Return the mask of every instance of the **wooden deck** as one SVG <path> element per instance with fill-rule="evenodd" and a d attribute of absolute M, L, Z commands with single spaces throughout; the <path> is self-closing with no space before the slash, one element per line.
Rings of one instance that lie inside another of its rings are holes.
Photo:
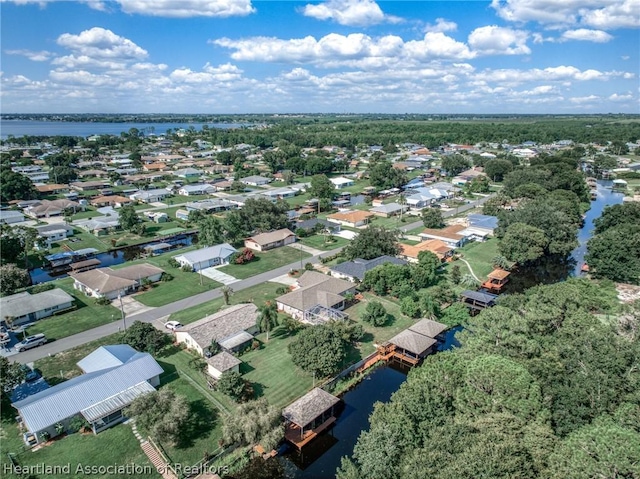
<path fill-rule="evenodd" d="M 301 436 L 299 426 L 292 424 L 288 425 L 285 430 L 285 439 L 297 448 L 300 449 L 311 441 L 321 433 L 332 425 L 336 421 L 336 417 L 332 416 L 325 421 L 319 426 L 317 428 L 308 430 Z"/>

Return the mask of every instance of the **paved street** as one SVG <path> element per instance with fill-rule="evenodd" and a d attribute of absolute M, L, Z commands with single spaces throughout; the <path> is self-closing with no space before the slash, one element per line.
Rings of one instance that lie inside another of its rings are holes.
<path fill-rule="evenodd" d="M 473 201 L 457 208 L 453 208 L 449 210 L 443 212 L 443 217 L 446 219 L 461 213 L 477 207 L 482 205 L 490 198 L 496 194 L 491 194 L 484 197 Z M 400 228 L 402 232 L 406 232 L 417 228 L 423 226 L 422 220 L 411 223 Z"/>

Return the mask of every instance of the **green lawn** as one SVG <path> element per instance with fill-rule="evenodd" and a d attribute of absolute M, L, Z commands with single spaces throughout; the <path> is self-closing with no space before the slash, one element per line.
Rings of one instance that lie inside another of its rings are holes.
<path fill-rule="evenodd" d="M 311 255 L 305 252 L 288 246 L 277 248 L 264 252 L 255 252 L 256 260 L 243 265 L 231 264 L 220 268 L 220 271 L 239 279 L 245 279 L 252 276 L 275 269 L 282 266 L 310 257 Z"/>
<path fill-rule="evenodd" d="M 262 284 L 233 293 L 230 299 L 232 305 L 241 303 L 252 302 L 259 306 L 265 302 L 272 300 L 278 296 L 276 290 L 284 285 L 282 284 L 267 282 Z M 170 319 L 179 321 L 183 324 L 187 324 L 193 322 L 216 312 L 223 307 L 224 303 L 222 297 L 215 300 L 185 309 L 176 313 L 172 314 Z"/>
<path fill-rule="evenodd" d="M 257 337 L 263 342 L 262 349 L 250 351 L 244 354 L 240 358 L 245 364 L 241 365 L 241 371 L 246 371 L 243 377 L 247 380 L 252 382 L 257 395 L 266 398 L 270 404 L 280 407 L 284 407 L 310 390 L 313 386 L 313 376 L 304 372 L 295 366 L 288 351 L 288 345 L 295 337 L 275 337 L 271 336 L 268 343 L 265 342 L 266 336 L 262 334 Z"/>
<path fill-rule="evenodd" d="M 319 234 L 308 237 L 300 238 L 299 241 L 303 244 L 310 247 L 326 251 L 345 246 L 351 242 L 344 238 L 336 236 L 333 237 L 333 242 L 329 243 L 325 243 L 325 236 Z"/>
<path fill-rule="evenodd" d="M 499 254 L 498 247 L 498 239 L 492 238 L 485 242 L 472 242 L 457 250 L 462 256 L 471 266 L 476 276 L 482 279 L 486 279 L 486 276 L 494 269 L 492 259 Z M 466 265 L 461 262 L 456 262 L 461 268 L 464 275 L 467 269 Z"/>
<path fill-rule="evenodd" d="M 40 333 L 44 333 L 49 341 L 59 339 L 97 327 L 110 322 L 120 320 L 120 311 L 110 305 L 97 305 L 94 300 L 73 289 L 73 278 L 62 278 L 51 283 L 57 287 L 65 291 L 75 297 L 75 302 L 77 309 L 65 313 L 40 320 L 28 327 L 27 334 L 30 335 Z"/>

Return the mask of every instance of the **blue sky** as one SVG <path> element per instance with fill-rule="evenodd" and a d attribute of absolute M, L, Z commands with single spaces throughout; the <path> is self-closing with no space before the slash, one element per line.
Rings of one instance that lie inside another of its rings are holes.
<path fill-rule="evenodd" d="M 126 0 L 108 1 L 0 0 L 1 44 L 1 112 L 206 113 L 312 113 L 317 112 L 360 113 L 639 113 L 640 0 L 371 1 L 367 0 L 281 1 L 235 0 Z"/>

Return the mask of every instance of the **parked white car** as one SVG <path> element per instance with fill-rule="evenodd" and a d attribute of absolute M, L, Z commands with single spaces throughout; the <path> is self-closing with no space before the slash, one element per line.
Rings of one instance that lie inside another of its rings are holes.
<path fill-rule="evenodd" d="M 27 350 L 43 345 L 47 342 L 47 340 L 44 334 L 40 333 L 32 336 L 30 336 L 15 345 L 15 351 L 20 352 Z"/>
<path fill-rule="evenodd" d="M 179 322 L 177 321 L 169 321 L 165 323 L 165 328 L 170 329 L 168 330 L 174 331 L 184 326 Z"/>

